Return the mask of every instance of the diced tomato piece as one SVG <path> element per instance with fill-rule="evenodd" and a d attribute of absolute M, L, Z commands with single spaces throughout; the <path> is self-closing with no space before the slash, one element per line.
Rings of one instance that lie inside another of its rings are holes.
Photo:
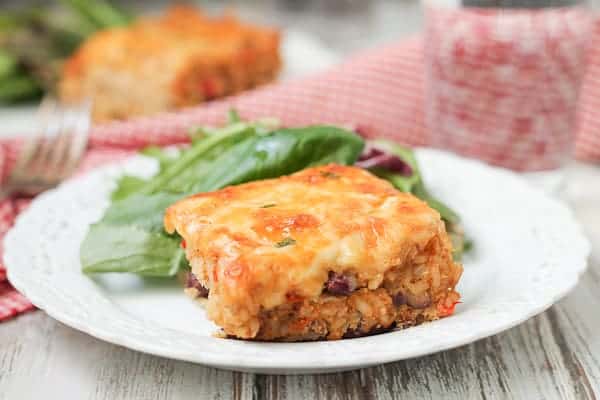
<path fill-rule="evenodd" d="M 289 326 L 292 331 L 297 331 L 295 332 L 301 331 L 312 322 L 311 321 L 310 319 L 305 317 L 302 317 L 297 320 Z"/>
<path fill-rule="evenodd" d="M 211 99 L 217 96 L 218 94 L 218 84 L 216 80 L 214 79 L 206 79 L 202 81 L 201 85 L 201 89 L 206 99 Z"/>
<path fill-rule="evenodd" d="M 286 300 L 291 303 L 303 301 L 303 297 L 293 292 L 288 292 L 286 295 Z"/>
<path fill-rule="evenodd" d="M 455 310 L 456 304 L 460 303 L 460 301 L 456 301 L 451 304 L 451 306 L 448 306 L 443 303 L 438 304 L 438 313 L 440 317 L 444 317 L 449 316 L 453 314 Z"/>

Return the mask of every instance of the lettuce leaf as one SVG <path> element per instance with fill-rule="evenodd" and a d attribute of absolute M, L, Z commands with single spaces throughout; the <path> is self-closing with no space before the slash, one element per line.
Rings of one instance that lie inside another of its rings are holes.
<path fill-rule="evenodd" d="M 92 226 L 81 246 L 81 262 L 83 266 L 83 271 L 87 273 L 110 272 L 129 272 L 147 276 L 163 277 L 175 275 L 179 269 L 186 265 L 183 249 L 180 248 L 180 240 L 173 236 L 169 236 L 162 232 L 156 232 L 133 225 L 113 225 L 105 223 L 100 223 Z"/>
<path fill-rule="evenodd" d="M 364 140 L 355 133 L 333 126 L 311 126 L 302 128 L 270 129 L 265 124 L 240 122 L 233 114 L 232 120 L 237 121 L 220 130 L 203 130 L 190 147 L 181 151 L 177 157 L 169 157 L 162 150 L 154 149 L 148 153 L 160 161 L 159 172 L 149 180 L 128 176 L 122 177 L 112 195 L 112 202 L 101 220 L 92 225 L 81 247 L 80 254 L 83 271 L 87 273 L 110 272 L 131 272 L 146 276 L 172 276 L 187 263 L 179 247 L 180 239 L 177 235 L 169 235 L 163 229 L 163 218 L 165 209 L 178 200 L 194 193 L 212 191 L 228 186 L 256 180 L 272 178 L 292 173 L 308 167 L 333 163 L 353 165 L 364 148 Z"/>

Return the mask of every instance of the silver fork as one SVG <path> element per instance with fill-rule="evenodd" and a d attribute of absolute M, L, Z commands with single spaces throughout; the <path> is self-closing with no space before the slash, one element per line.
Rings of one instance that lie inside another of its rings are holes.
<path fill-rule="evenodd" d="M 17 160 L 9 176 L 0 189 L 0 199 L 15 193 L 33 195 L 55 186 L 72 174 L 82 158 L 87 146 L 91 117 L 91 101 L 86 101 L 76 104 L 64 105 L 52 97 L 48 96 L 42 100 L 38 110 L 39 126 L 39 133 L 27 139 L 24 143 Z"/>

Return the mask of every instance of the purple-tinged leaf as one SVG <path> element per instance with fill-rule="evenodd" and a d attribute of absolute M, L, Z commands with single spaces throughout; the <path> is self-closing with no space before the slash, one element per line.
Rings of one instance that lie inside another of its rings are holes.
<path fill-rule="evenodd" d="M 413 174 L 413 170 L 409 163 L 406 162 L 396 155 L 388 152 L 380 148 L 372 146 L 368 146 L 364 151 L 355 164 L 356 166 L 367 169 L 372 168 L 383 168 L 395 173 L 397 173 L 403 176 L 409 177 Z"/>

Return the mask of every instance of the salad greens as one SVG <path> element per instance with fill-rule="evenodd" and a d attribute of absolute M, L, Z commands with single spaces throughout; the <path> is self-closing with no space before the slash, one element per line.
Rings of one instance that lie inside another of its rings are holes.
<path fill-rule="evenodd" d="M 111 197 L 112 201 L 101 220 L 92 225 L 82 244 L 80 253 L 83 271 L 87 273 L 116 272 L 133 272 L 144 276 L 171 277 L 187 265 L 179 236 L 167 234 L 163 228 L 163 217 L 165 209 L 178 200 L 194 193 L 212 191 L 228 186 L 256 180 L 279 177 L 310 167 L 332 163 L 354 165 L 363 152 L 365 141 L 357 134 L 335 126 L 318 125 L 299 128 L 279 128 L 269 120 L 242 122 L 236 112 L 229 113 L 230 123 L 221 129 L 201 128 L 194 131 L 191 147 L 176 151 L 150 147 L 141 152 L 147 156 L 155 158 L 159 164 L 159 172 L 149 180 L 129 175 L 121 177 Z M 384 168 L 386 163 L 369 168 L 371 172 L 389 181 L 399 190 L 413 193 L 439 211 L 447 226 L 456 247 L 455 257 L 459 257 L 466 248 L 458 215 L 428 192 L 421 177 L 417 162 L 411 150 L 387 141 L 378 140 L 367 143 L 386 153 L 387 161 L 392 156 L 396 164 L 406 165 L 402 170 Z M 291 243 L 281 242 L 282 247 Z"/>
<path fill-rule="evenodd" d="M 210 191 L 254 180 L 272 178 L 292 173 L 308 167 L 333 163 L 351 165 L 357 160 L 364 146 L 364 140 L 355 133 L 333 126 L 312 126 L 301 128 L 274 129 L 261 121 L 250 123 L 235 121 L 222 129 L 212 130 L 205 129 L 200 136 L 197 132 L 193 144 L 173 158 L 155 149 L 145 151 L 146 155 L 159 158 L 160 170 L 150 181 L 130 176 L 122 177 L 112 195 L 112 202 L 100 221 L 92 225 L 81 247 L 81 260 L 84 272 L 133 272 L 148 276 L 173 276 L 186 262 L 179 245 L 181 240 L 178 236 L 167 234 L 163 229 L 164 210 L 176 201 L 193 193 Z"/>

